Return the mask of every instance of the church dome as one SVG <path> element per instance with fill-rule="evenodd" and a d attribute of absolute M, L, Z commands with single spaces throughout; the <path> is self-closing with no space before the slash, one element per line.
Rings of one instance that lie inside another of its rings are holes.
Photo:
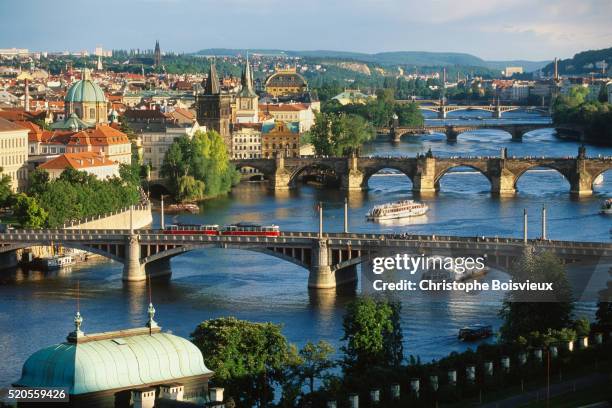
<path fill-rule="evenodd" d="M 95 103 L 99 102 L 106 103 L 106 97 L 101 87 L 91 80 L 88 75 L 84 75 L 84 79 L 78 81 L 72 85 L 71 85 L 66 94 L 65 102 L 68 103 L 90 102 Z"/>
<path fill-rule="evenodd" d="M 186 377 L 209 375 L 213 374 L 204 364 L 202 353 L 194 344 L 183 338 L 156 329 L 151 333 L 147 328 L 119 331 L 86 336 L 82 339 L 58 344 L 39 350 L 29 357 L 23 366 L 22 376 L 14 385 L 37 387 L 67 387 L 69 395 L 74 395 L 118 389 L 142 387 L 144 385 L 170 383 Z"/>
<path fill-rule="evenodd" d="M 267 87 L 306 87 L 307 83 L 304 77 L 296 72 L 295 70 L 278 70 L 267 79 L 266 84 Z"/>

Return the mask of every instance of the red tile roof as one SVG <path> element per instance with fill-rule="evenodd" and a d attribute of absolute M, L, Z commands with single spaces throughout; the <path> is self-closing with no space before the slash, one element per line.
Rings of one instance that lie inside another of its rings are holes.
<path fill-rule="evenodd" d="M 115 162 L 95 152 L 82 152 L 80 153 L 65 153 L 40 165 L 39 168 L 46 169 L 67 169 L 65 168 L 81 169 L 95 167 L 107 166 L 116 164 Z"/>
<path fill-rule="evenodd" d="M 0 132 L 11 131 L 24 130 L 28 129 L 26 128 L 6 119 L 0 117 Z"/>
<path fill-rule="evenodd" d="M 100 146 L 124 144 L 129 144 L 130 142 L 126 134 L 108 125 L 99 125 L 92 129 L 86 129 L 75 134 L 70 138 L 69 145 L 83 145 Z"/>

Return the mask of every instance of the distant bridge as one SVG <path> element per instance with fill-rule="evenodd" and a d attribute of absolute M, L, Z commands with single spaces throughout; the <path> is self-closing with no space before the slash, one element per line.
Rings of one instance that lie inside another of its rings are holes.
<path fill-rule="evenodd" d="M 168 261 L 171 257 L 199 248 L 235 248 L 264 253 L 293 263 L 309 270 L 308 287 L 321 289 L 332 288 L 339 284 L 357 280 L 356 266 L 390 252 L 450 256 L 463 255 L 486 256 L 487 264 L 495 267 L 508 268 L 517 257 L 521 256 L 526 246 L 542 251 L 550 252 L 568 261 L 612 259 L 612 243 L 600 243 L 490 237 L 469 237 L 426 235 L 413 235 L 401 238 L 393 234 L 292 232 L 283 231 L 281 237 L 239 236 L 173 235 L 156 230 L 17 230 L 0 234 L 0 253 L 7 252 L 38 245 L 60 244 L 66 247 L 82 249 L 108 258 L 123 263 L 123 280 L 128 281 L 142 281 L 149 275 L 170 273 Z M 155 265 L 165 261 L 163 269 Z"/>
<path fill-rule="evenodd" d="M 446 119 L 448 113 L 458 111 L 468 111 L 479 110 L 489 112 L 491 113 L 493 118 L 500 119 L 505 112 L 520 110 L 540 113 L 541 114 L 546 115 L 550 114 L 550 108 L 545 106 L 533 106 L 511 105 L 500 105 L 496 104 L 488 105 L 457 105 L 443 104 L 438 100 L 399 100 L 395 102 L 402 104 L 411 103 L 417 103 L 420 109 L 430 111 L 437 113 L 439 119 Z"/>
<path fill-rule="evenodd" d="M 346 190 L 363 190 L 367 188 L 369 178 L 384 168 L 394 169 L 404 174 L 411 180 L 413 192 L 423 194 L 434 193 L 439 190 L 440 179 L 453 168 L 465 166 L 480 172 L 489 180 L 492 193 L 496 195 L 514 195 L 519 178 L 528 170 L 540 167 L 554 169 L 563 175 L 570 185 L 570 193 L 577 195 L 592 195 L 594 181 L 602 173 L 612 168 L 612 157 L 598 158 L 587 158 L 585 148 L 580 148 L 578 156 L 561 158 L 545 157 L 532 157 L 520 158 L 508 157 L 504 149 L 499 157 L 435 157 L 431 154 L 409 157 L 322 157 L 308 156 L 293 158 L 284 158 L 281 154 L 274 159 L 241 159 L 231 161 L 238 168 L 255 168 L 268 179 L 270 188 L 276 190 L 286 190 L 294 187 L 301 174 L 314 169 L 331 171 L 340 179 L 342 188 Z"/>
<path fill-rule="evenodd" d="M 456 142 L 459 135 L 463 133 L 478 130 L 489 129 L 505 131 L 511 135 L 513 141 L 521 141 L 524 135 L 534 130 L 543 129 L 554 128 L 553 124 L 491 124 L 484 123 L 480 124 L 460 125 L 427 125 L 415 127 L 403 126 L 398 125 L 389 127 L 384 127 L 377 129 L 378 134 L 389 135 L 389 139 L 394 143 L 399 143 L 404 135 L 421 135 L 435 133 L 442 133 L 446 135 L 448 142 Z"/>

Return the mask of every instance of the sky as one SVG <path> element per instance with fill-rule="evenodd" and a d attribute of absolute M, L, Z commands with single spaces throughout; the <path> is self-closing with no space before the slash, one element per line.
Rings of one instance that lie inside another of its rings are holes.
<path fill-rule="evenodd" d="M 4 0 L 0 0 L 0 48 L 26 48 L 37 51 L 92 50 L 97 44 L 109 49 L 154 48 L 155 39 L 159 39 L 162 51 L 191 52 L 206 48 L 256 48 L 302 50 L 337 50 L 373 53 L 387 51 L 428 51 L 469 53 L 488 60 L 508 60 L 512 59 L 549 60 L 555 57 L 568 58 L 582 50 L 612 47 L 612 0 L 293 0 Z"/>

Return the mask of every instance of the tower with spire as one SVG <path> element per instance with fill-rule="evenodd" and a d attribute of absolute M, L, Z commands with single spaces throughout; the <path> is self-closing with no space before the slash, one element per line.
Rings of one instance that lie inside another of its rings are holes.
<path fill-rule="evenodd" d="M 196 96 L 197 121 L 199 125 L 206 126 L 207 130 L 213 130 L 219 133 L 222 137 L 229 151 L 231 150 L 231 136 L 230 132 L 231 110 L 231 95 L 222 92 L 214 60 L 210 64 L 208 76 L 204 85 L 204 91 Z"/>
<path fill-rule="evenodd" d="M 161 66 L 161 52 L 159 42 L 157 39 L 155 46 L 154 55 L 154 66 L 156 67 Z"/>
<path fill-rule="evenodd" d="M 255 93 L 253 83 L 253 78 L 247 54 L 245 66 L 242 73 L 241 82 L 241 88 L 236 97 L 236 123 L 254 123 L 258 122 L 258 95 Z"/>

